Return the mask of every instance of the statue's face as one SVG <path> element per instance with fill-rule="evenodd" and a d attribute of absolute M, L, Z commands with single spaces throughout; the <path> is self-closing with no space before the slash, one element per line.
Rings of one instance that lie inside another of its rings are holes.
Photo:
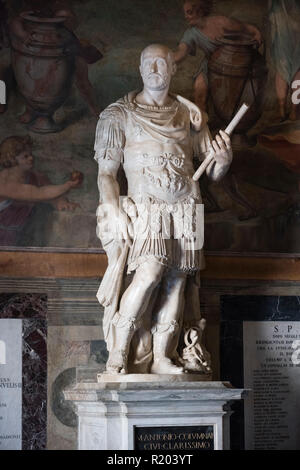
<path fill-rule="evenodd" d="M 168 88 L 173 74 L 173 70 L 174 66 L 171 58 L 167 49 L 157 47 L 159 48 L 150 48 L 143 53 L 140 69 L 141 74 L 144 84 L 145 88 L 155 91 L 160 91 Z"/>

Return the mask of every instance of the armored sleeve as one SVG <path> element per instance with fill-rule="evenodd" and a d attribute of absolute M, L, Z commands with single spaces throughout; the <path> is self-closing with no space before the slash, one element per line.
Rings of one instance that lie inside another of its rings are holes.
<path fill-rule="evenodd" d="M 125 144 L 124 119 L 123 112 L 117 104 L 113 104 L 104 110 L 100 115 L 96 130 L 95 144 L 94 148 L 95 152 L 95 159 L 100 167 L 107 169 L 117 170 L 119 166 L 123 161 L 123 152 Z"/>

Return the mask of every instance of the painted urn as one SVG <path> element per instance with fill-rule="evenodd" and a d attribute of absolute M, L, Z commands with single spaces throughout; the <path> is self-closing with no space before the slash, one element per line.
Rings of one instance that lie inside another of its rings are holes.
<path fill-rule="evenodd" d="M 262 115 L 263 107 L 264 92 L 267 79 L 267 70 L 264 57 L 257 51 L 256 42 L 248 36 L 237 34 L 226 35 L 219 41 L 220 46 L 211 56 L 209 62 L 209 81 L 210 91 L 215 111 L 217 115 L 223 122 L 225 127 L 231 120 L 242 104 L 245 102 L 251 105 L 249 110 L 236 128 L 233 142 L 240 146 L 249 144 L 246 134 Z"/>
<path fill-rule="evenodd" d="M 19 30 L 23 31 L 22 35 L 18 33 L 17 28 L 10 30 L 12 54 L 12 64 L 18 88 L 26 103 L 28 113 L 31 117 L 28 124 L 30 130 L 39 133 L 48 133 L 60 131 L 60 126 L 53 120 L 53 114 L 65 101 L 70 91 L 73 79 L 75 67 L 76 42 L 73 35 L 64 25 L 65 17 L 40 17 L 31 12 L 27 12 L 20 15 L 18 19 L 20 23 Z"/>

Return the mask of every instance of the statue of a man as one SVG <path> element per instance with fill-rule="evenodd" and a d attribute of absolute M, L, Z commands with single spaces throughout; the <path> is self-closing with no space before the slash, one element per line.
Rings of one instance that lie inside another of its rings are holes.
<path fill-rule="evenodd" d="M 176 70 L 172 51 L 164 45 L 155 45 L 148 46 L 141 54 L 140 70 L 144 86 L 141 92 L 132 92 L 109 106 L 101 113 L 96 132 L 95 157 L 99 165 L 98 181 L 100 196 L 98 212 L 98 235 L 108 256 L 108 267 L 98 293 L 98 300 L 105 308 L 103 327 L 109 355 L 106 367 L 108 373 L 131 373 L 180 374 L 189 370 L 188 363 L 180 356 L 179 341 L 188 328 L 197 328 L 200 320 L 199 291 L 198 277 L 203 265 L 202 245 L 199 241 L 199 235 L 203 229 L 203 212 L 199 184 L 191 179 L 194 173 L 193 156 L 203 160 L 210 152 L 214 152 L 214 159 L 207 169 L 208 176 L 216 182 L 227 172 L 232 160 L 231 140 L 223 131 L 212 141 L 207 125 L 207 116 L 194 104 L 180 96 L 169 94 L 170 81 Z M 119 165 L 123 166 L 128 185 L 127 199 L 121 199 L 117 175 Z M 199 367 L 199 373 L 206 369 Z"/>

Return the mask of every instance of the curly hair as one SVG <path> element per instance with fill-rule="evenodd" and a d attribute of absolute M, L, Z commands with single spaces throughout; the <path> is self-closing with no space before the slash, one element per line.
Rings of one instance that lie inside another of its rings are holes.
<path fill-rule="evenodd" d="M 12 136 L 4 139 L 0 145 L 0 165 L 5 168 L 16 166 L 17 162 L 16 157 L 21 153 L 27 148 L 32 148 L 33 142 L 30 136 L 29 135 L 25 136 Z"/>
<path fill-rule="evenodd" d="M 213 9 L 214 5 L 214 0 L 184 0 L 183 4 L 190 3 L 191 3 L 193 7 L 196 7 L 197 14 L 201 12 L 202 16 L 206 16 L 210 15 Z"/>

